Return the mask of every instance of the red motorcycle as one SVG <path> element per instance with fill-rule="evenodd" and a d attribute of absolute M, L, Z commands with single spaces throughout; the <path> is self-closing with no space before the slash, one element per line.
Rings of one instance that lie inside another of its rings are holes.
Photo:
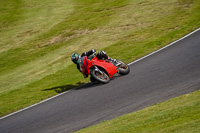
<path fill-rule="evenodd" d="M 80 63 L 80 69 L 83 74 L 90 75 L 92 81 L 97 81 L 103 83 L 108 83 L 113 76 L 118 74 L 125 75 L 129 73 L 130 71 L 130 70 L 129 66 L 125 63 L 117 59 L 104 59 L 106 60 L 98 59 L 97 56 L 95 56 L 91 59 L 89 59 L 87 58 L 89 57 L 85 56 L 81 58 Z"/>

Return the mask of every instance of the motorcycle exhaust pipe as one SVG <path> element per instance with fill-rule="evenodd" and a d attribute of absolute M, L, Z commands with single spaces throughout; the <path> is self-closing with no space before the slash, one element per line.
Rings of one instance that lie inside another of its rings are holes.
<path fill-rule="evenodd" d="M 102 70 L 98 70 L 100 69 L 96 66 L 93 66 L 96 68 L 93 70 L 100 72 L 98 73 L 104 74 L 100 71 Z"/>

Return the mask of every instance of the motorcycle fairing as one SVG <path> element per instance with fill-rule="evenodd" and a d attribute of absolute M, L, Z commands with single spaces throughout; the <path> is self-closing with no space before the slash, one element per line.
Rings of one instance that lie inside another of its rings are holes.
<path fill-rule="evenodd" d="M 106 70 L 109 75 L 109 77 L 113 77 L 114 74 L 118 72 L 118 67 L 115 66 L 111 63 L 104 60 L 100 60 L 96 57 L 94 57 L 92 61 L 91 59 L 91 61 L 93 65 L 101 67 Z"/>
<path fill-rule="evenodd" d="M 114 74 L 118 72 L 118 67 L 115 66 L 111 63 L 104 60 L 99 60 L 96 56 L 91 60 L 88 59 L 87 56 L 85 56 L 81 58 L 80 64 L 81 72 L 88 75 L 90 74 L 90 68 L 93 66 L 98 66 L 106 70 L 106 71 L 109 75 L 110 78 L 112 78 Z"/>

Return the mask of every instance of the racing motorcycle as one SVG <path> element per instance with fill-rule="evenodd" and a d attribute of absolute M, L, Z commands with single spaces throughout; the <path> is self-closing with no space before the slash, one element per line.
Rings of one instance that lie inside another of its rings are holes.
<path fill-rule="evenodd" d="M 116 75 L 125 75 L 129 73 L 130 71 L 130 69 L 128 65 L 120 60 L 116 59 L 104 59 L 106 60 L 98 59 L 97 56 L 95 56 L 91 59 L 89 59 L 87 58 L 89 57 L 85 56 L 81 58 L 80 63 L 80 69 L 82 73 L 86 75 L 90 75 L 91 77 L 92 82 L 97 81 L 105 84 L 106 83 L 110 82 L 110 78 L 111 79 Z"/>

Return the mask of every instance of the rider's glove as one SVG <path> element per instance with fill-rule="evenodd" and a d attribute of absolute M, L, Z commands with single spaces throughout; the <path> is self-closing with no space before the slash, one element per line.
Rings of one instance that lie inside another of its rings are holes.
<path fill-rule="evenodd" d="M 97 50 L 93 49 L 91 50 L 94 55 L 96 55 L 96 51 Z"/>

